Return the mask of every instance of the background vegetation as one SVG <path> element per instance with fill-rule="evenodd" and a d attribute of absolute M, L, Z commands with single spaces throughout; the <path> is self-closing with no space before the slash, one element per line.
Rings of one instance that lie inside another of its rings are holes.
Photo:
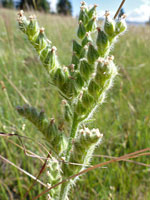
<path fill-rule="evenodd" d="M 119 66 L 119 74 L 116 80 L 113 88 L 109 94 L 106 103 L 96 112 L 96 121 L 90 124 L 91 127 L 98 127 L 104 135 L 103 141 L 99 148 L 96 150 L 95 155 L 119 156 L 145 148 L 150 147 L 150 55 L 150 42 L 149 38 L 150 32 L 150 27 L 145 26 L 139 27 L 129 27 L 128 31 L 120 39 L 113 51 L 117 65 Z M 6 88 L 0 88 L 0 131 L 11 133 L 17 133 L 33 139 L 33 140 L 22 139 L 26 148 L 41 156 L 47 156 L 46 151 L 37 142 L 46 144 L 40 133 L 27 121 L 21 118 L 17 113 L 15 109 L 16 105 L 24 105 L 26 100 L 36 107 L 44 109 L 51 118 L 55 112 L 55 117 L 60 119 L 61 106 L 60 105 L 60 98 L 57 92 L 49 83 L 49 78 L 43 68 L 35 52 L 23 34 L 18 30 L 16 20 L 16 12 L 0 9 L 0 81 L 4 82 Z M 70 195 L 70 199 L 75 200 L 150 200 L 150 192 L 149 188 L 150 182 L 150 168 L 133 163 L 121 162 L 109 165 L 107 168 L 101 168 L 86 174 L 76 185 Z M 69 17 L 52 16 L 44 14 L 36 13 L 41 25 L 45 27 L 47 36 L 51 39 L 58 49 L 59 60 L 65 65 L 70 64 L 71 52 L 71 43 L 76 34 L 77 21 Z M 25 194 L 33 180 L 10 165 L 0 160 L 0 199 L 5 200 L 20 200 Z M 20 141 L 15 137 L 0 137 L 0 154 L 25 170 L 36 176 L 43 164 L 39 159 L 26 156 L 23 151 L 11 142 L 21 145 Z M 31 199 L 46 188 L 37 183 L 30 193 L 27 199 Z M 91 164 L 96 164 L 110 159 L 101 157 L 94 157 Z M 150 164 L 149 159 L 147 156 L 134 159 L 134 161 Z M 41 180 L 45 181 L 45 176 L 42 175 Z M 39 199 L 45 200 L 44 195 Z"/>
<path fill-rule="evenodd" d="M 0 0 L 0 7 L 9 8 L 13 8 L 27 10 L 35 10 L 33 9 L 40 11 L 48 13 L 52 13 L 55 14 L 53 10 L 51 10 L 51 2 L 48 0 Z M 63 15 L 72 15 L 72 5 L 70 1 L 68 0 L 58 0 L 56 7 L 56 13 Z"/>

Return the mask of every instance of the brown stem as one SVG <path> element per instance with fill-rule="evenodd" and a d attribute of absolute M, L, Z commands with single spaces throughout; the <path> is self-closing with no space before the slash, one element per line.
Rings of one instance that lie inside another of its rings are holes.
<path fill-rule="evenodd" d="M 122 1 L 114 17 L 115 20 L 120 11 L 122 7 L 126 0 L 122 0 Z"/>

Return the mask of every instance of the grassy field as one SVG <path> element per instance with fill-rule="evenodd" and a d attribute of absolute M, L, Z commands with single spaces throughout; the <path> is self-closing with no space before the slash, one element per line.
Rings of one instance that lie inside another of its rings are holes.
<path fill-rule="evenodd" d="M 123 35 L 115 46 L 112 53 L 119 68 L 119 74 L 114 84 L 113 88 L 109 94 L 105 103 L 99 109 L 96 114 L 96 121 L 89 126 L 92 127 L 98 127 L 104 135 L 103 141 L 99 148 L 96 150 L 95 155 L 119 156 L 145 148 L 150 147 L 150 39 L 150 27 L 129 27 L 127 32 Z M 63 121 L 60 116 L 61 108 L 60 103 L 61 99 L 58 95 L 57 91 L 49 84 L 49 78 L 39 61 L 38 57 L 24 36 L 18 29 L 16 21 L 16 11 L 0 10 L 0 81 L 4 82 L 6 88 L 0 87 L 0 131 L 11 133 L 15 133 L 26 136 L 34 140 L 22 139 L 23 143 L 27 149 L 41 156 L 46 156 L 46 152 L 38 143 L 45 143 L 40 133 L 27 121 L 21 118 L 17 113 L 15 109 L 16 105 L 22 105 L 28 102 L 33 105 L 39 108 L 44 108 L 49 116 Z M 70 196 L 70 200 L 150 200 L 150 167 L 142 166 L 137 163 L 120 162 L 109 165 L 105 168 L 100 168 L 84 175 L 72 190 Z M 46 28 L 46 33 L 48 37 L 58 49 L 59 60 L 65 65 L 70 64 L 71 52 L 71 44 L 72 40 L 75 36 L 77 24 L 76 20 L 68 17 L 53 16 L 36 13 L 41 25 Z M 0 200 L 18 200 L 22 199 L 33 180 L 12 166 L 0 160 Z M 25 155 L 23 150 L 17 147 L 14 143 L 22 145 L 16 136 L 12 137 L 0 137 L 0 154 L 23 169 L 36 176 L 43 164 L 39 159 L 30 157 Z M 31 199 L 46 188 L 37 183 L 30 193 L 27 199 Z M 93 156 L 92 165 L 108 160 L 108 158 Z M 139 158 L 135 158 L 134 161 L 150 164 L 150 160 L 148 156 L 144 156 Z M 41 179 L 44 183 L 46 177 L 42 175 Z M 45 196 L 38 199 L 44 200 Z"/>

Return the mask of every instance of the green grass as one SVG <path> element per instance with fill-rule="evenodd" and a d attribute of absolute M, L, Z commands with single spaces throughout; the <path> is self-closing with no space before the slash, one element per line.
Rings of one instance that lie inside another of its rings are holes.
<path fill-rule="evenodd" d="M 150 147 L 150 47 L 150 42 L 149 38 L 150 32 L 150 27 L 129 27 L 128 31 L 119 40 L 112 52 L 115 57 L 115 61 L 119 68 L 119 74 L 114 84 L 113 88 L 109 93 L 106 101 L 99 109 L 96 114 L 96 118 L 95 122 L 90 124 L 91 127 L 98 127 L 104 135 L 103 142 L 94 154 L 98 155 L 119 156 L 145 148 Z M 58 95 L 57 91 L 50 85 L 48 76 L 46 72 L 43 68 L 35 52 L 25 37 L 18 29 L 16 21 L 16 12 L 0 9 L 0 81 L 4 82 L 6 89 L 0 89 L 0 131 L 11 133 L 17 133 L 31 138 L 34 140 L 22 139 L 22 140 L 27 149 L 41 156 L 46 156 L 46 151 L 36 142 L 45 143 L 40 133 L 27 121 L 21 118 L 17 113 L 15 109 L 16 106 L 25 104 L 24 98 L 33 105 L 40 109 L 44 109 L 50 117 L 56 117 L 61 123 L 63 120 L 60 116 L 61 108 L 60 103 L 61 99 Z M 150 183 L 149 168 L 144 166 L 140 166 L 134 163 L 120 162 L 109 165 L 105 168 L 97 169 L 86 174 L 81 179 L 72 190 L 69 198 L 73 200 L 150 200 L 150 192 L 149 187 Z M 58 49 L 59 60 L 65 65 L 70 64 L 71 52 L 71 44 L 72 40 L 75 36 L 77 25 L 76 20 L 68 17 L 51 16 L 37 13 L 40 24 L 46 28 L 46 32 L 48 37 Z M 0 160 L 0 199 L 5 200 L 20 200 L 25 194 L 33 180 L 10 165 Z M 35 176 L 39 171 L 42 164 L 37 158 L 33 158 L 26 156 L 22 150 L 8 141 L 10 140 L 20 145 L 22 145 L 16 136 L 4 138 L 0 137 L 0 154 L 6 158 Z M 27 199 L 31 199 L 44 190 L 45 188 L 37 183 L 31 191 Z M 134 161 L 150 164 L 148 155 L 134 159 Z M 109 159 L 94 157 L 92 161 L 93 165 Z M 41 180 L 46 183 L 46 176 L 42 175 Z M 44 195 L 40 200 L 46 199 Z M 23 128 L 25 123 L 25 131 Z"/>

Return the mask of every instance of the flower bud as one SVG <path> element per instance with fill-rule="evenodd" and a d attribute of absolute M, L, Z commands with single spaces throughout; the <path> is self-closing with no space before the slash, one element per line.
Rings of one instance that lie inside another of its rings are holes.
<path fill-rule="evenodd" d="M 48 140 L 48 142 L 52 142 L 55 138 L 58 133 L 58 129 L 55 123 L 55 120 L 52 118 L 49 124 L 47 131 L 47 135 L 45 135 Z"/>
<path fill-rule="evenodd" d="M 53 118 L 49 123 L 49 120 L 45 114 L 43 110 L 40 112 L 39 112 L 33 107 L 28 106 L 30 105 L 26 105 L 23 107 L 17 107 L 17 110 L 19 114 L 23 116 L 34 124 L 43 134 L 47 140 L 51 144 L 53 152 L 54 151 L 58 154 L 62 153 L 66 148 L 67 143 L 65 135 L 61 132 L 58 129 L 55 123 L 55 121 Z"/>
<path fill-rule="evenodd" d="M 53 48 L 49 51 L 48 52 L 48 53 L 44 61 L 44 65 L 49 72 L 50 72 L 50 70 L 54 69 L 57 63 L 56 56 L 56 47 L 51 47 Z"/>
<path fill-rule="evenodd" d="M 47 128 L 49 124 L 49 121 L 45 114 L 44 110 L 41 110 L 38 116 L 38 125 L 39 129 L 43 131 L 44 129 L 44 135 L 47 139 Z M 35 122 L 35 119 L 34 120 Z"/>
<path fill-rule="evenodd" d="M 83 47 L 80 54 L 80 59 L 83 58 L 87 57 L 88 47 L 87 45 Z"/>
<path fill-rule="evenodd" d="M 81 72 L 76 72 L 75 77 L 75 82 L 78 89 L 81 90 L 84 85 L 84 81 L 80 73 Z"/>
<path fill-rule="evenodd" d="M 81 20 L 85 26 L 88 22 L 88 18 L 85 6 L 81 6 L 80 12 L 79 15 L 79 20 L 78 18 L 79 22 Z"/>
<path fill-rule="evenodd" d="M 72 113 L 70 105 L 67 103 L 68 102 L 64 100 L 63 102 L 64 106 L 64 116 L 65 120 L 69 122 L 72 121 L 73 113 Z"/>
<path fill-rule="evenodd" d="M 72 60 L 72 64 L 76 65 L 75 66 L 75 69 L 78 69 L 79 59 L 76 55 L 75 51 L 74 53 L 73 51 Z"/>
<path fill-rule="evenodd" d="M 106 67 L 106 74 L 110 76 L 111 75 L 116 76 L 117 74 L 117 68 L 114 63 L 112 59 L 112 55 L 111 57 L 108 57 L 108 61 L 104 62 L 104 66 Z"/>
<path fill-rule="evenodd" d="M 52 118 L 49 124 L 47 131 L 48 131 L 46 136 L 49 142 L 52 142 L 55 138 L 56 140 L 56 137 L 59 131 L 55 123 L 55 120 Z"/>
<path fill-rule="evenodd" d="M 93 143 L 97 143 L 97 142 L 99 143 L 103 136 L 104 135 L 100 133 L 99 130 L 100 129 L 94 129 L 90 130 L 90 129 L 85 127 L 84 129 L 80 129 L 80 141 L 82 145 L 84 145 L 86 144 L 84 143 L 88 143 L 86 145 L 89 144 Z"/>
<path fill-rule="evenodd" d="M 24 15 L 24 11 L 22 10 L 20 10 L 17 15 L 20 17 L 23 17 Z"/>
<path fill-rule="evenodd" d="M 88 23 L 86 27 L 86 31 L 88 32 L 91 31 L 92 32 L 96 30 L 96 17 L 93 17 Z"/>
<path fill-rule="evenodd" d="M 36 108 L 32 107 L 29 108 L 30 112 L 30 115 L 29 116 L 30 120 L 35 119 L 35 122 L 36 120 L 38 124 L 38 120 L 39 114 Z"/>
<path fill-rule="evenodd" d="M 115 31 L 115 32 L 117 35 L 123 32 L 127 29 L 127 27 L 126 23 L 124 19 L 120 19 L 116 22 Z"/>
<path fill-rule="evenodd" d="M 65 77 L 68 78 L 69 78 L 69 72 L 68 67 L 64 66 L 63 65 L 63 69 L 62 67 Z"/>
<path fill-rule="evenodd" d="M 65 75 L 62 69 L 61 68 L 57 68 L 55 72 L 54 71 L 52 79 L 54 83 L 57 87 L 60 87 L 64 84 L 65 80 Z"/>
<path fill-rule="evenodd" d="M 100 29 L 99 27 L 98 30 L 98 34 L 96 42 L 98 48 L 98 52 L 101 57 L 105 57 L 107 53 L 108 55 L 109 52 L 109 48 L 110 46 L 108 38 L 106 34 L 101 30 Z"/>
<path fill-rule="evenodd" d="M 71 153 L 70 158 L 70 162 L 74 163 L 78 163 L 86 165 L 88 165 L 93 153 L 95 149 L 101 141 L 103 136 L 104 135 L 99 132 L 99 129 L 93 129 L 91 130 L 87 128 L 84 128 L 79 130 L 79 135 L 75 140 L 73 144 L 73 150 Z M 75 165 L 71 166 L 70 164 L 68 167 L 68 168 L 75 173 L 78 173 L 82 168 L 82 171 L 85 167 L 86 166 Z"/>
<path fill-rule="evenodd" d="M 90 109 L 89 106 L 93 105 L 94 99 L 88 92 L 89 91 L 85 90 L 83 91 L 82 100 L 81 98 L 83 106 L 89 110 Z"/>
<path fill-rule="evenodd" d="M 74 40 L 73 41 L 73 52 L 75 52 L 77 56 L 81 56 L 80 55 L 82 49 L 82 46 L 77 42 Z"/>
<path fill-rule="evenodd" d="M 30 22 L 28 21 L 26 17 L 22 15 L 23 16 L 19 16 L 18 21 L 19 27 L 22 32 L 27 33 L 27 28 Z"/>
<path fill-rule="evenodd" d="M 69 77 L 65 82 L 62 87 L 62 91 L 68 98 L 72 98 L 73 96 L 77 94 L 77 90 L 76 86 L 75 79 L 74 77 Z"/>
<path fill-rule="evenodd" d="M 69 64 L 71 65 L 67 66 L 71 75 L 73 73 L 75 72 L 75 65 L 73 64 Z"/>
<path fill-rule="evenodd" d="M 89 94 L 91 94 L 95 99 L 96 101 L 98 99 L 99 95 L 99 85 L 93 80 L 95 79 L 92 79 L 89 84 L 88 89 Z"/>
<path fill-rule="evenodd" d="M 47 45 L 45 49 L 43 49 L 40 53 L 40 59 L 43 64 L 45 60 L 47 56 L 47 55 L 51 50 L 51 46 L 49 45 Z"/>
<path fill-rule="evenodd" d="M 79 23 L 79 27 L 77 32 L 77 36 L 81 39 L 85 36 L 86 32 L 86 30 L 82 21 L 80 19 Z"/>
<path fill-rule="evenodd" d="M 93 63 L 98 59 L 99 55 L 95 47 L 90 43 L 89 44 L 88 53 L 87 54 L 87 58 L 90 64 L 91 63 L 92 64 Z"/>
<path fill-rule="evenodd" d="M 109 37 L 112 37 L 114 35 L 115 31 L 115 21 L 111 19 L 110 19 L 109 15 L 110 15 L 108 11 L 106 11 L 105 15 L 106 19 L 105 17 L 104 28 L 104 30 L 106 34 L 108 34 Z"/>
<path fill-rule="evenodd" d="M 27 33 L 29 40 L 31 40 L 32 41 L 36 34 L 37 36 L 39 32 L 39 28 L 38 23 L 35 16 L 31 16 L 29 17 L 30 21 L 30 22 L 27 28 Z"/>
<path fill-rule="evenodd" d="M 79 2 L 81 3 L 81 6 L 85 6 L 86 4 L 86 2 L 84 1 Z"/>
<path fill-rule="evenodd" d="M 109 74 L 109 67 L 107 67 L 109 64 L 109 62 L 107 61 L 104 62 L 103 60 L 103 62 L 98 60 L 96 73 L 102 76 L 104 76 L 108 74 Z"/>
<path fill-rule="evenodd" d="M 24 111 L 23 107 L 19 106 L 16 107 L 18 113 L 23 116 L 24 116 Z"/>
<path fill-rule="evenodd" d="M 107 63 L 103 64 L 105 63 L 98 62 L 97 67 L 96 73 L 95 80 L 98 85 L 102 87 L 106 79 L 109 79 L 110 75 L 110 70 L 108 66 L 107 67 Z"/>
<path fill-rule="evenodd" d="M 81 59 L 80 62 L 80 70 L 81 76 L 82 76 L 87 80 L 88 80 L 90 76 L 94 71 L 94 65 L 92 64 L 90 65 L 86 59 Z"/>
<path fill-rule="evenodd" d="M 94 79 L 95 81 L 99 86 L 100 90 L 100 94 L 105 90 L 109 89 L 112 84 L 113 79 L 117 74 L 117 69 L 112 60 L 108 60 L 108 61 L 104 63 L 98 62 L 97 68 L 96 75 Z"/>
<path fill-rule="evenodd" d="M 88 13 L 88 17 L 91 19 L 95 14 L 96 16 L 96 11 L 97 5 L 96 4 L 90 9 L 89 9 Z"/>
<path fill-rule="evenodd" d="M 82 46 L 84 46 L 88 44 L 90 42 L 92 42 L 92 38 L 91 38 L 89 33 L 87 32 L 85 37 L 82 42 Z"/>
<path fill-rule="evenodd" d="M 46 37 L 44 33 L 44 28 L 41 28 L 39 34 L 36 39 L 34 43 L 34 46 L 38 52 L 39 52 L 45 48 L 46 48 L 47 45 L 47 41 Z"/>

